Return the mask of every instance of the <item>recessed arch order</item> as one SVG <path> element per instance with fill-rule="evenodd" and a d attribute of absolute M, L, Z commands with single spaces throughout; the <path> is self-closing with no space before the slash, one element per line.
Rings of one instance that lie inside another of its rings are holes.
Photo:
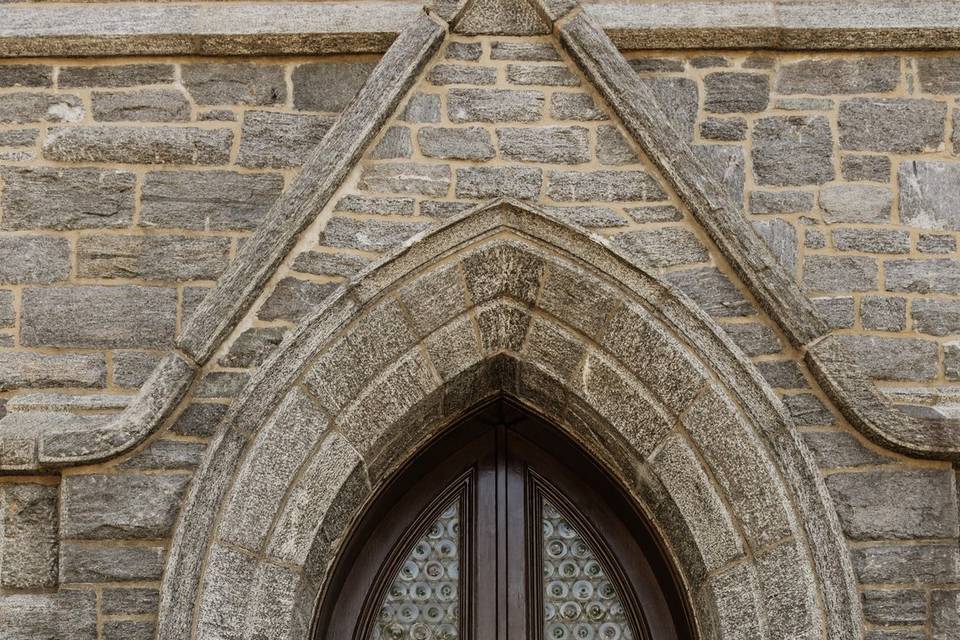
<path fill-rule="evenodd" d="M 629 262 L 604 243 L 524 203 L 495 200 L 411 241 L 351 281 L 300 326 L 262 367 L 230 409 L 195 478 L 175 532 L 162 585 L 159 636 L 167 640 L 243 638 L 305 640 L 330 569 L 351 526 L 391 474 L 429 440 L 478 404 L 505 395 L 549 420 L 593 455 L 623 487 L 664 543 L 685 587 L 701 638 L 850 639 L 861 637 L 859 602 L 842 534 L 819 476 L 782 405 L 749 362 L 709 318 L 673 288 Z"/>

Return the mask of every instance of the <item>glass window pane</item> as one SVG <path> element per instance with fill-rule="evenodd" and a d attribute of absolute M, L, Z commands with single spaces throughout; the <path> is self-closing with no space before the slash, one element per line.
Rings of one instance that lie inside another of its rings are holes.
<path fill-rule="evenodd" d="M 542 512 L 545 640 L 634 640 L 622 603 L 614 585 L 609 581 L 588 543 L 551 503 L 545 499 Z"/>
<path fill-rule="evenodd" d="M 389 588 L 371 635 L 373 640 L 456 640 L 459 636 L 459 501 L 446 509 L 414 546 L 402 565 L 395 579 Z"/>

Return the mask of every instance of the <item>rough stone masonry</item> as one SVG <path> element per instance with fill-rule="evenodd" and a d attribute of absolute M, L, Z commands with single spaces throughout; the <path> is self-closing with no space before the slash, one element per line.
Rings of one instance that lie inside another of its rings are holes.
<path fill-rule="evenodd" d="M 369 36 L 342 35 L 345 49 L 323 55 L 282 51 L 265 41 L 237 51 L 211 44 L 203 56 L 164 43 L 112 56 L 104 34 L 102 56 L 64 46 L 49 55 L 0 59 L 0 640 L 136 640 L 156 638 L 161 584 L 181 508 L 220 422 L 264 362 L 345 283 L 407 242 L 490 200 L 505 197 L 530 202 L 610 247 L 632 264 L 676 288 L 714 322 L 762 377 L 819 470 L 850 556 L 866 640 L 957 640 L 960 636 L 960 557 L 957 458 L 899 451 L 873 442 L 835 399 L 743 270 L 694 213 L 690 194 L 680 190 L 557 34 L 507 22 L 493 9 L 493 26 L 448 31 L 383 118 L 369 126 L 369 140 L 326 201 L 310 203 L 309 220 L 249 295 L 252 302 L 170 408 L 135 446 L 85 464 L 25 465 L 48 450 L 81 448 L 132 408 L 208 293 L 233 276 L 246 244 L 272 232 L 271 212 L 298 193 L 297 178 L 321 160 L 311 155 L 389 54 Z M 916 51 L 851 35 L 847 46 L 749 47 L 742 40 L 643 44 L 643 38 L 609 27 L 633 76 L 659 103 L 674 137 L 688 147 L 829 330 L 822 339 L 835 341 L 885 401 L 890 417 L 902 411 L 931 440 L 957 433 L 960 403 L 960 49 Z M 407 319 L 444 302 L 449 282 L 439 277 L 428 289 L 401 294 Z M 629 16 L 637 7 L 606 3 L 584 13 Z M 574 357 L 559 341 L 543 348 L 550 363 Z M 0 4 L 0 23 L 19 15 L 20 3 Z M 935 20 L 940 18 L 921 4 L 908 10 Z M 42 440 L 52 428 L 69 434 Z M 585 292 L 570 290 L 570 306 Z"/>

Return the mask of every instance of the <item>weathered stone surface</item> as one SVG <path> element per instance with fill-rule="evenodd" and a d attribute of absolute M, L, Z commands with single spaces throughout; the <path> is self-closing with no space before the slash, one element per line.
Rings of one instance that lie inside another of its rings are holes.
<path fill-rule="evenodd" d="M 819 204 L 824 214 L 824 221 L 830 224 L 839 223 L 882 223 L 889 222 L 892 202 L 892 194 L 888 188 L 863 185 L 844 184 L 826 186 L 821 190 L 819 196 Z"/>
<path fill-rule="evenodd" d="M 136 63 L 132 64 L 85 66 L 61 66 L 58 77 L 58 86 L 68 88 L 91 87 L 129 87 L 139 85 L 164 84 L 174 82 L 175 66 L 171 64 L 149 63 Z"/>
<path fill-rule="evenodd" d="M 141 200 L 141 225 L 154 227 L 220 231 L 254 229 L 266 214 L 283 189 L 283 177 L 273 174 L 243 174 L 226 171 L 197 172 L 193 171 L 149 172 L 144 179 Z"/>
<path fill-rule="evenodd" d="M 511 83 L 519 85 L 573 86 L 580 86 L 580 79 L 564 65 L 516 64 L 510 64 L 507 68 L 507 80 Z"/>
<path fill-rule="evenodd" d="M 913 301 L 911 308 L 911 316 L 915 330 L 921 333 L 939 336 L 943 336 L 960 332 L 960 301 L 953 300 L 931 299 L 918 298 Z"/>
<path fill-rule="evenodd" d="M 802 389 L 810 387 L 798 365 L 794 361 L 787 361 L 766 361 L 755 363 L 758 370 L 770 386 L 776 389 Z"/>
<path fill-rule="evenodd" d="M 421 215 L 443 220 L 455 217 L 476 206 L 476 202 L 421 200 L 419 203 L 419 210 Z"/>
<path fill-rule="evenodd" d="M 21 344 L 28 346 L 90 347 L 124 348 L 147 347 L 161 348 L 172 344 L 176 326 L 177 293 L 173 288 L 125 285 L 116 287 L 104 286 L 79 286 L 25 289 L 22 295 L 21 328 Z"/>
<path fill-rule="evenodd" d="M 950 235 L 931 234 L 919 233 L 916 245 L 918 251 L 922 253 L 943 254 L 952 253 L 957 250 L 957 245 L 956 238 Z"/>
<path fill-rule="evenodd" d="M 333 112 L 338 112 L 344 110 L 364 84 L 376 65 L 376 62 L 339 62 L 335 63 L 321 62 L 304 64 L 297 67 L 292 74 L 294 105 L 298 110 Z"/>
<path fill-rule="evenodd" d="M 610 125 L 601 125 L 596 129 L 597 141 L 596 155 L 601 164 L 608 165 L 619 165 L 640 162 L 639 158 L 617 127 Z"/>
<path fill-rule="evenodd" d="M 682 72 L 685 68 L 685 62 L 681 59 L 646 57 L 628 59 L 628 62 L 633 70 L 638 73 L 651 72 Z"/>
<path fill-rule="evenodd" d="M 754 221 L 752 225 L 754 229 L 767 245 L 773 255 L 787 272 L 792 275 L 796 271 L 798 248 L 797 233 L 793 225 L 783 220 L 777 219 L 773 220 L 766 220 Z"/>
<path fill-rule="evenodd" d="M 590 161 L 589 138 L 587 129 L 575 126 L 569 127 L 551 126 L 547 127 L 497 128 L 496 133 L 501 154 L 504 159 L 555 164 L 578 164 Z"/>
<path fill-rule="evenodd" d="M 945 129 L 946 104 L 929 100 L 898 98 L 861 98 L 842 102 L 840 106 L 838 123 L 840 146 L 844 149 L 867 151 L 883 151 L 901 153 L 917 153 L 938 148 L 944 143 Z"/>
<path fill-rule="evenodd" d="M 0 587 L 8 589 L 35 589 L 56 586 L 58 574 L 58 526 L 57 503 L 58 490 L 56 486 L 28 483 L 0 484 Z M 0 603 L 0 612 L 4 606 Z"/>
<path fill-rule="evenodd" d="M 885 261 L 885 269 L 884 288 L 889 291 L 924 293 L 938 293 L 953 294 L 960 293 L 960 261 L 945 258 L 941 259 L 917 260 L 909 259 L 891 260 Z"/>
<path fill-rule="evenodd" d="M 552 199 L 560 201 L 615 201 L 666 200 L 666 194 L 655 179 L 643 171 L 587 171 L 581 172 L 549 171 L 547 193 Z"/>
<path fill-rule="evenodd" d="M 206 450 L 206 445 L 202 443 L 160 439 L 152 441 L 147 447 L 135 454 L 118 466 L 123 470 L 171 471 L 182 470 L 192 471 L 198 467 Z"/>
<path fill-rule="evenodd" d="M 412 326 L 420 336 L 426 336 L 467 309 L 467 303 L 463 288 L 463 281 L 458 269 L 454 266 L 447 266 L 425 276 L 400 290 L 400 298 L 409 313 Z"/>
<path fill-rule="evenodd" d="M 833 179 L 835 175 L 833 164 L 833 142 L 829 121 L 821 116 L 762 117 L 754 124 L 752 157 L 754 174 L 759 185 L 794 186 L 825 183 Z"/>
<path fill-rule="evenodd" d="M 364 256 L 345 253 L 332 253 L 313 251 L 306 251 L 298 254 L 291 268 L 295 271 L 316 275 L 323 275 L 345 277 L 351 276 L 358 272 L 370 263 L 370 259 Z"/>
<path fill-rule="evenodd" d="M 809 249 L 823 249 L 827 247 L 826 236 L 823 230 L 819 228 L 808 228 L 803 229 L 803 234 L 804 246 Z"/>
<path fill-rule="evenodd" d="M 43 144 L 43 155 L 46 159 L 65 162 L 93 162 L 147 164 L 215 165 L 228 163 L 233 139 L 233 132 L 229 129 L 203 129 L 195 127 L 147 127 L 82 126 L 51 129 Z"/>
<path fill-rule="evenodd" d="M 720 326 L 733 340 L 742 351 L 749 357 L 753 357 L 778 353 L 784 348 L 774 330 L 767 325 L 760 322 L 749 322 L 745 323 L 725 323 Z"/>
<path fill-rule="evenodd" d="M 33 284 L 50 283 L 66 279 L 70 273 L 70 244 L 66 238 L 46 236 L 0 236 L 0 284 Z"/>
<path fill-rule="evenodd" d="M 279 281 L 270 295 L 257 312 L 257 317 L 262 320 L 273 320 L 282 319 L 295 322 L 301 319 L 319 307 L 322 302 L 339 286 L 334 283 L 319 283 L 288 276 Z"/>
<path fill-rule="evenodd" d="M 466 34 L 510 35 L 514 36 L 523 35 L 548 34 L 551 29 L 537 10 L 529 3 L 523 0 L 479 0 L 470 4 L 455 24 L 455 33 Z"/>
<path fill-rule="evenodd" d="M 182 286 L 181 315 L 183 319 L 189 319 L 194 313 L 197 308 L 211 291 L 212 287 L 202 286 Z"/>
<path fill-rule="evenodd" d="M 588 228 L 605 228 L 626 225 L 627 219 L 615 210 L 607 207 L 591 206 L 552 206 L 544 208 L 552 214 L 573 224 Z"/>
<path fill-rule="evenodd" d="M 747 129 L 747 122 L 742 118 L 706 118 L 700 124 L 700 136 L 706 140 L 737 142 L 745 140 Z"/>
<path fill-rule="evenodd" d="M 907 160 L 901 163 L 898 175 L 900 190 L 900 217 L 903 224 L 924 229 L 933 229 L 955 231 L 960 230 L 960 163 L 936 161 Z"/>
<path fill-rule="evenodd" d="M 768 637 L 781 639 L 814 638 L 820 634 L 820 611 L 817 605 L 813 578 L 805 558 L 805 551 L 797 541 L 788 541 L 758 555 L 756 562 L 758 577 L 768 631 Z"/>
<path fill-rule="evenodd" d="M 157 612 L 159 601 L 159 590 L 151 587 L 134 587 L 130 588 L 106 588 L 102 589 L 101 612 L 106 615 L 145 615 Z"/>
<path fill-rule="evenodd" d="M 765 74 L 730 72 L 717 72 L 706 75 L 704 79 L 705 95 L 704 107 L 706 111 L 714 113 L 734 113 L 757 112 L 765 110 L 769 104 L 770 86 L 769 79 Z"/>
<path fill-rule="evenodd" d="M 777 92 L 783 94 L 808 94 L 821 95 L 871 93 L 882 93 L 892 91 L 899 85 L 900 73 L 900 59 L 892 56 L 853 58 L 832 58 L 810 59 L 781 65 L 778 71 L 776 85 Z"/>
<path fill-rule="evenodd" d="M 430 226 L 430 222 L 413 222 L 368 218 L 360 220 L 335 215 L 328 223 L 321 235 L 321 241 L 327 246 L 333 247 L 358 249 L 366 251 L 385 251 L 402 243 L 415 234 L 424 230 Z"/>
<path fill-rule="evenodd" d="M 485 353 L 493 353 L 505 349 L 517 352 L 521 351 L 531 319 L 527 310 L 520 307 L 501 300 L 479 308 L 476 314 L 476 319 L 480 334 L 483 349 Z"/>
<path fill-rule="evenodd" d="M 169 534 L 190 477 L 186 475 L 71 475 L 64 477 L 61 495 L 61 534 L 63 538 L 84 539 L 161 538 Z"/>
<path fill-rule="evenodd" d="M 890 175 L 891 166 L 890 157 L 883 155 L 843 155 L 841 162 L 841 172 L 844 179 L 850 181 L 859 181 L 888 182 Z"/>
<path fill-rule="evenodd" d="M 910 235 L 907 231 L 884 229 L 846 228 L 833 230 L 832 235 L 834 247 L 841 251 L 856 251 L 868 253 L 895 254 L 909 253 L 911 247 Z"/>
<path fill-rule="evenodd" d="M 495 67 L 484 66 L 453 64 L 437 64 L 428 75 L 428 81 L 435 85 L 467 84 L 472 85 L 492 85 L 496 83 L 497 72 Z"/>
<path fill-rule="evenodd" d="M 384 134 L 376 145 L 371 151 L 368 157 L 375 160 L 409 158 L 413 152 L 412 140 L 409 127 L 393 126 L 387 129 Z"/>
<path fill-rule="evenodd" d="M 94 640 L 98 639 L 97 626 L 97 597 L 94 589 L 86 590 L 62 590 L 56 593 L 44 594 L 39 593 L 6 595 L 0 600 L 0 627 L 8 640 Z"/>
<path fill-rule="evenodd" d="M 115 228 L 129 225 L 133 217 L 135 180 L 134 174 L 124 171 L 89 169 L 36 168 L 7 168 L 0 171 L 3 188 L 0 192 L 0 208 L 3 212 L 0 228 L 12 230 L 47 228 L 54 229 Z"/>
<path fill-rule="evenodd" d="M 551 43 L 494 41 L 491 46 L 490 58 L 494 60 L 550 61 L 560 60 L 559 53 Z"/>
<path fill-rule="evenodd" d="M 730 66 L 730 60 L 724 56 L 716 55 L 698 55 L 690 59 L 690 63 L 693 68 L 700 69 L 715 67 L 719 67 L 722 68 Z"/>
<path fill-rule="evenodd" d="M 919 56 L 915 59 L 921 86 L 924 92 L 939 94 L 955 94 L 960 93 L 960 56 L 949 55 L 947 56 Z"/>
<path fill-rule="evenodd" d="M 414 215 L 416 201 L 412 198 L 392 198 L 370 197 L 355 195 L 348 195 L 338 200 L 334 207 L 334 211 L 364 214 L 391 215 Z"/>
<path fill-rule="evenodd" d="M 240 147 L 237 162 L 242 166 L 256 168 L 279 168 L 300 166 L 307 158 L 310 152 L 323 138 L 333 123 L 332 116 L 284 113 L 252 110 L 244 113 Z"/>
<path fill-rule="evenodd" d="M 669 227 L 657 229 L 629 231 L 613 236 L 612 241 L 619 248 L 636 259 L 639 263 L 645 266 L 658 268 L 707 262 L 709 258 L 709 252 L 690 230 L 682 227 Z"/>
<path fill-rule="evenodd" d="M 651 90 L 661 106 L 669 122 L 673 125 L 676 132 L 688 140 L 692 140 L 696 121 L 699 111 L 699 94 L 696 82 L 690 78 L 660 77 L 641 77 L 640 81 Z"/>
<path fill-rule="evenodd" d="M 543 178 L 541 169 L 515 166 L 505 166 L 503 167 L 477 167 L 457 169 L 455 194 L 459 198 L 485 199 L 504 196 L 525 199 L 533 199 L 539 195 Z"/>
<path fill-rule="evenodd" d="M 552 118 L 559 120 L 574 120 L 581 121 L 604 120 L 608 117 L 602 109 L 598 108 L 592 96 L 586 93 L 556 92 L 552 94 L 550 104 Z"/>
<path fill-rule="evenodd" d="M 749 195 L 749 210 L 751 214 L 780 214 L 803 213 L 809 212 L 813 207 L 814 198 L 812 193 L 797 191 L 767 192 L 758 191 L 751 191 Z"/>
<path fill-rule="evenodd" d="M 875 624 L 888 625 L 912 625 L 923 624 L 927 619 L 927 608 L 926 595 L 924 591 L 913 589 L 887 589 L 883 590 L 865 590 L 862 595 L 864 616 L 867 621 Z"/>
<path fill-rule="evenodd" d="M 933 590 L 931 594 L 931 640 L 955 640 L 960 626 L 960 590 Z"/>
<path fill-rule="evenodd" d="M 438 123 L 440 120 L 440 96 L 435 94 L 415 93 L 409 99 L 401 115 L 401 119 L 407 122 L 414 123 Z"/>
<path fill-rule="evenodd" d="M 13 293 L 11 290 L 0 290 L 0 327 L 7 328 L 14 326 L 16 319 L 16 310 L 14 306 Z"/>
<path fill-rule="evenodd" d="M 283 339 L 286 333 L 286 329 L 279 327 L 255 327 L 246 330 L 240 334 L 231 346 L 228 352 L 219 358 L 218 362 L 220 366 L 232 368 L 247 368 L 258 367 L 273 352 Z"/>
<path fill-rule="evenodd" d="M 51 94 L 27 92 L 0 95 L 0 124 L 18 124 L 48 122 L 54 123 L 67 122 L 79 122 L 83 117 L 84 111 L 82 102 L 78 96 L 67 94 Z"/>
<path fill-rule="evenodd" d="M 282 65 L 231 63 L 194 63 L 182 65 L 181 72 L 184 85 L 198 105 L 268 105 L 283 104 L 286 100 L 286 83 L 284 77 L 284 71 Z M 298 67 L 294 75 L 299 71 L 303 67 Z"/>
<path fill-rule="evenodd" d="M 875 259 L 867 257 L 812 255 L 805 258 L 803 272 L 803 284 L 807 289 L 815 291 L 869 291 L 877 288 L 878 272 L 877 264 Z"/>
<path fill-rule="evenodd" d="M 202 378 L 194 389 L 194 398 L 236 398 L 249 380 L 249 373 L 244 371 L 240 372 L 232 371 L 211 371 Z"/>
<path fill-rule="evenodd" d="M 833 497 L 841 523 L 846 534 L 853 539 L 901 539 L 915 537 L 955 537 L 957 533 L 957 505 L 952 472 L 948 470 L 890 470 L 859 473 L 840 473 L 827 476 L 826 483 Z"/>
<path fill-rule="evenodd" d="M 641 224 L 655 222 L 678 222 L 683 220 L 683 214 L 675 207 L 671 205 L 652 205 L 654 206 L 633 207 L 627 208 L 625 211 L 633 220 Z"/>
<path fill-rule="evenodd" d="M 842 343 L 849 351 L 852 358 L 865 373 L 873 378 L 899 380 L 928 380 L 936 376 L 938 355 L 937 342 L 914 338 L 899 338 L 862 335 L 845 335 L 840 337 Z"/>
<path fill-rule="evenodd" d="M 65 541 L 61 545 L 60 584 L 101 582 L 158 580 L 162 573 L 165 548 L 161 546 L 125 545 L 93 546 L 88 544 Z"/>
<path fill-rule="evenodd" d="M 0 66 L 0 87 L 52 87 L 53 67 L 48 65 L 34 64 L 11 64 Z M 68 85 L 60 84 L 66 88 Z"/>
<path fill-rule="evenodd" d="M 0 362 L 0 391 L 19 388 L 66 387 L 104 387 L 106 382 L 106 364 L 103 356 L 99 354 L 44 354 L 28 352 L 6 352 Z"/>
<path fill-rule="evenodd" d="M 475 303 L 479 304 L 503 294 L 525 303 L 532 303 L 540 286 L 539 281 L 544 268 L 543 261 L 538 257 L 521 250 L 514 246 L 505 244 L 482 248 L 479 252 L 469 254 L 463 261 L 463 271 L 467 288 Z"/>
<path fill-rule="evenodd" d="M 960 548 L 953 544 L 935 543 L 918 545 L 913 544 L 895 545 L 886 544 L 874 546 L 858 547 L 851 550 L 851 559 L 853 567 L 859 581 L 866 584 L 897 584 L 918 582 L 941 583 L 955 582 L 960 574 Z"/>
<path fill-rule="evenodd" d="M 861 300 L 861 323 L 865 329 L 888 331 L 903 331 L 906 326 L 906 300 L 900 297 L 864 296 Z"/>
<path fill-rule="evenodd" d="M 0 147 L 10 147 L 33 146 L 38 138 L 39 133 L 39 129 L 13 129 L 0 131 Z"/>
<path fill-rule="evenodd" d="M 716 317 L 734 317 L 751 315 L 756 312 L 753 306 L 734 285 L 728 277 L 712 266 L 693 269 L 673 271 L 664 275 L 665 279 L 688 296 L 709 315 Z"/>
<path fill-rule="evenodd" d="M 154 122 L 185 122 L 190 120 L 191 108 L 187 99 L 180 91 L 172 89 L 144 89 L 137 91 L 92 91 L 92 108 L 94 119 L 103 122 L 133 121 Z"/>
<path fill-rule="evenodd" d="M 436 158 L 466 160 L 486 160 L 494 157 L 495 151 L 491 142 L 491 136 L 485 129 L 478 127 L 460 127 L 456 128 L 438 127 L 422 127 L 417 134 L 417 142 L 424 156 Z"/>
<path fill-rule="evenodd" d="M 206 403 L 191 403 L 177 418 L 171 428 L 172 432 L 181 435 L 207 437 L 213 435 L 218 424 L 228 409 L 228 405 L 217 403 Z"/>
<path fill-rule="evenodd" d="M 103 640 L 153 640 L 156 635 L 156 621 L 150 620 L 108 620 L 103 623 Z"/>
<path fill-rule="evenodd" d="M 888 463 L 891 459 L 873 451 L 862 444 L 852 435 L 845 431 L 810 431 L 802 434 L 803 440 L 813 454 L 819 469 L 832 469 L 874 465 Z"/>
<path fill-rule="evenodd" d="M 810 394 L 796 394 L 782 397 L 782 401 L 792 417 L 798 425 L 813 426 L 829 425 L 834 423 L 833 415 L 824 406 L 817 397 Z"/>
<path fill-rule="evenodd" d="M 118 236 L 98 235 L 81 237 L 77 244 L 77 276 L 87 278 L 140 278 L 150 280 L 180 280 L 200 279 L 215 280 L 224 270 L 229 262 L 230 238 L 170 236 Z"/>
<path fill-rule="evenodd" d="M 478 60 L 482 54 L 482 45 L 478 42 L 459 42 L 455 41 L 450 43 L 445 47 L 444 56 L 448 59 L 474 61 Z"/>
<path fill-rule="evenodd" d="M 496 89 L 450 89 L 447 98 L 448 116 L 452 122 L 458 123 L 467 122 L 530 122 L 538 120 L 542 117 L 545 101 L 544 95 L 541 91 Z"/>
<path fill-rule="evenodd" d="M 421 164 L 405 162 L 397 163 L 384 163 L 364 166 L 357 186 L 362 190 L 384 193 L 406 193 L 437 197 L 446 196 L 450 182 L 450 169 L 449 165 Z"/>

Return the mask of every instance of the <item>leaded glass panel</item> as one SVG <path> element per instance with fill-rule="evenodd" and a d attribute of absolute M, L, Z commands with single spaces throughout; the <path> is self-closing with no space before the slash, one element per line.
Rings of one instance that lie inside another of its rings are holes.
<path fill-rule="evenodd" d="M 544 614 L 546 640 L 633 640 L 633 635 L 622 603 L 616 589 L 605 573 L 589 544 L 559 511 L 545 499 L 542 506 Z"/>

